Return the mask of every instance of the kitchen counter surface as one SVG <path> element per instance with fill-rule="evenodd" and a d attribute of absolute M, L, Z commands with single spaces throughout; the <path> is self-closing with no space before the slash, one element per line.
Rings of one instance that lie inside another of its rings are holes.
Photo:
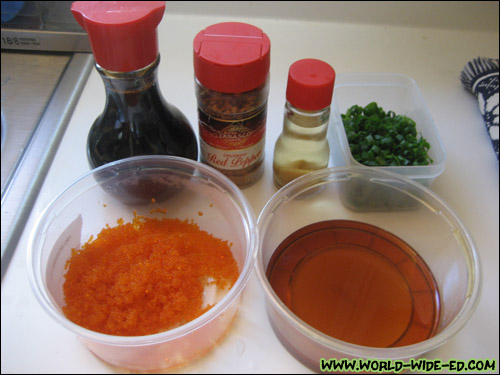
<path fill-rule="evenodd" d="M 304 20 L 290 18 L 180 14 L 167 12 L 158 29 L 161 58 L 159 76 L 160 87 L 166 99 L 184 112 L 198 133 L 192 62 L 192 41 L 197 32 L 211 24 L 226 21 L 241 21 L 256 25 L 267 33 L 271 41 L 271 79 L 266 138 L 266 169 L 263 178 L 253 186 L 242 191 L 251 202 L 256 218 L 266 202 L 276 191 L 272 181 L 272 156 L 275 142 L 282 129 L 283 111 L 288 68 L 295 61 L 302 58 L 318 58 L 330 63 L 338 74 L 345 72 L 386 72 L 407 74 L 416 81 L 433 117 L 447 153 L 445 170 L 430 187 L 447 202 L 462 220 L 475 241 L 482 264 L 483 276 L 482 296 L 477 309 L 466 326 L 454 337 L 439 348 L 426 354 L 426 358 L 446 360 L 493 359 L 499 363 L 499 167 L 481 116 L 476 98 L 462 87 L 459 78 L 461 70 L 467 62 L 479 56 L 499 58 L 499 32 L 470 27 L 410 26 Z M 52 199 L 69 184 L 89 170 L 86 158 L 86 139 L 90 127 L 103 108 L 105 99 L 103 83 L 94 69 L 90 75 L 24 230 L 16 252 L 2 282 L 1 305 L 1 373 L 97 373 L 117 371 L 93 356 L 73 334 L 53 321 L 40 307 L 29 286 L 26 267 L 26 256 L 29 236 L 42 212 Z M 287 352 L 274 335 L 266 316 L 263 293 L 254 274 L 244 292 L 238 316 L 224 339 L 206 356 L 175 371 L 189 373 L 292 373 L 311 372 Z"/>

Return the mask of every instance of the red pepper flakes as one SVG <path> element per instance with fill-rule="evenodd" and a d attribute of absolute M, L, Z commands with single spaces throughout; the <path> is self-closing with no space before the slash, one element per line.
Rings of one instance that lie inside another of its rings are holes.
<path fill-rule="evenodd" d="M 131 224 L 119 220 L 118 226 L 112 228 L 108 226 L 101 231 L 95 240 L 90 240 L 78 250 L 73 249 L 65 275 L 64 292 L 66 305 L 63 310 L 67 318 L 79 325 L 94 331 L 112 335 L 127 336 L 149 335 L 171 329 L 189 322 L 212 307 L 203 305 L 203 291 L 207 282 L 214 283 L 221 289 L 229 290 L 239 277 L 238 268 L 230 249 L 230 244 L 202 230 L 193 222 L 164 218 L 160 220 L 136 216 Z"/>

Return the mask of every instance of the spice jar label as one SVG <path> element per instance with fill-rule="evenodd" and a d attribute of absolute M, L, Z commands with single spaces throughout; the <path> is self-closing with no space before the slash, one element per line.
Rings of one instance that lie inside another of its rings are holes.
<path fill-rule="evenodd" d="M 201 157 L 204 162 L 218 169 L 231 170 L 240 170 L 251 166 L 263 158 L 264 138 L 259 143 L 247 148 L 239 150 L 223 150 L 212 147 L 201 140 L 201 150 L 202 148 Z"/>
<path fill-rule="evenodd" d="M 262 159 L 265 140 L 266 109 L 256 115 L 248 119 L 235 121 L 222 121 L 206 115 L 203 111 L 199 111 L 199 125 L 201 144 L 201 157 L 204 162 L 216 168 L 228 170 L 237 170 L 249 167 Z"/>

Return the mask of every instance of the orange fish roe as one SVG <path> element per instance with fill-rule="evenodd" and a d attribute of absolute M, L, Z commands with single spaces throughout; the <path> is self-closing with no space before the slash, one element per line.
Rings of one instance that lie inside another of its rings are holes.
<path fill-rule="evenodd" d="M 157 208 L 150 210 L 151 215 L 152 214 L 155 213 L 160 213 L 165 214 L 167 213 L 167 209 L 165 208 L 161 209 L 163 208 Z"/>
<path fill-rule="evenodd" d="M 63 310 L 68 319 L 81 326 L 94 331 L 112 335 L 135 336 L 152 334 L 174 328 L 194 319 L 212 307 L 203 305 L 203 291 L 208 282 L 223 290 L 229 290 L 238 278 L 239 272 L 228 243 L 202 230 L 193 222 L 164 218 L 160 220 L 136 216 L 131 224 L 120 221 L 118 226 L 104 228 L 95 240 L 90 240 L 79 250 L 74 249 L 68 263 L 63 287 L 66 305 Z"/>

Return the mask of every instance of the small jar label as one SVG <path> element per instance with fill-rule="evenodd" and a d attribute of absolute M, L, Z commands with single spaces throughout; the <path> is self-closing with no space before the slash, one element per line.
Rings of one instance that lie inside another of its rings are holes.
<path fill-rule="evenodd" d="M 202 140 L 201 141 L 201 157 L 204 162 L 218 169 L 231 170 L 238 170 L 247 168 L 259 161 L 263 157 L 264 139 L 250 147 L 239 150 L 223 150 L 215 148 L 209 145 Z"/>
<path fill-rule="evenodd" d="M 225 121 L 216 119 L 207 115 L 200 109 L 199 114 L 200 148 L 202 161 L 218 169 L 229 170 L 237 170 L 247 168 L 260 161 L 263 157 L 265 139 L 266 109 L 264 108 L 261 112 L 251 118 L 234 121 Z"/>

